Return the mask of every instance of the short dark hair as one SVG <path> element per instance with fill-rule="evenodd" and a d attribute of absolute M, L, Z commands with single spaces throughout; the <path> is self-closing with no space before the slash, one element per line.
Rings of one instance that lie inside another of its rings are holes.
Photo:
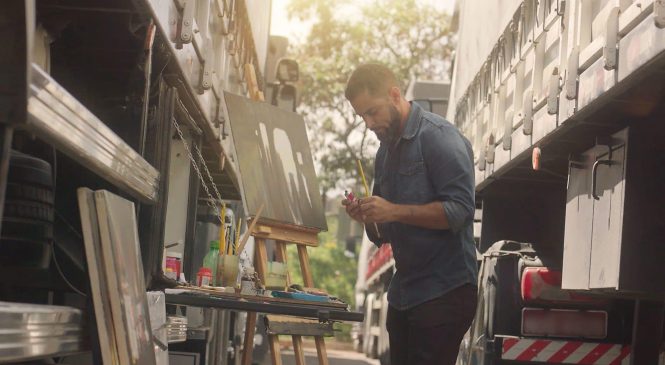
<path fill-rule="evenodd" d="M 389 68 L 382 64 L 376 63 L 367 63 L 359 66 L 352 73 L 346 85 L 345 94 L 346 99 L 350 101 L 360 94 L 366 91 L 372 96 L 379 96 L 380 93 L 385 92 L 387 93 L 390 88 L 394 86 L 398 86 L 396 78 L 394 74 Z"/>

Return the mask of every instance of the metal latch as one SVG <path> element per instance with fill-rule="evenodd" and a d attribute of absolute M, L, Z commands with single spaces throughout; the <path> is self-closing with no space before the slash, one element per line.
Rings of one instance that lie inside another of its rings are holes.
<path fill-rule="evenodd" d="M 579 49 L 576 45 L 571 51 L 571 53 L 568 59 L 565 84 L 566 98 L 569 100 L 574 100 L 577 96 L 577 83 L 579 60 Z"/>
<path fill-rule="evenodd" d="M 512 118 L 506 118 L 509 119 L 504 122 L 504 133 L 502 141 L 504 151 L 507 151 L 511 149 L 512 141 L 512 125 L 513 123 Z"/>
<path fill-rule="evenodd" d="M 487 147 L 485 146 L 483 146 L 481 151 L 479 155 L 478 165 L 478 169 L 483 172 L 486 168 L 486 155 Z"/>
<path fill-rule="evenodd" d="M 177 34 L 176 43 L 182 44 L 186 44 L 191 42 L 193 37 L 194 21 L 194 17 L 196 2 L 196 0 L 176 0 L 176 4 L 178 8 L 182 11 L 182 16 L 180 24 L 178 26 Z"/>
<path fill-rule="evenodd" d="M 558 14 L 561 16 L 563 16 L 565 14 L 566 4 L 566 0 L 560 0 L 559 3 L 557 10 Z"/>
<path fill-rule="evenodd" d="M 494 136 L 491 134 L 489 137 L 488 144 L 486 160 L 489 163 L 494 163 L 495 157 L 495 145 Z"/>
<path fill-rule="evenodd" d="M 557 114 L 558 110 L 558 103 L 559 85 L 560 79 L 559 74 L 558 67 L 554 67 L 552 74 L 549 81 L 549 87 L 547 101 L 547 111 L 549 115 Z"/>
<path fill-rule="evenodd" d="M 605 39 L 605 45 L 603 49 L 604 67 L 607 70 L 614 70 L 617 66 L 618 52 L 617 48 L 619 24 L 619 7 L 614 7 L 608 15 Z"/>
<path fill-rule="evenodd" d="M 529 90 L 525 92 L 523 104 L 524 111 L 523 130 L 524 135 L 531 135 L 533 131 L 533 90 Z"/>
<path fill-rule="evenodd" d="M 653 4 L 653 9 L 654 19 L 656 27 L 661 28 L 659 29 L 665 28 L 665 0 L 655 0 Z"/>

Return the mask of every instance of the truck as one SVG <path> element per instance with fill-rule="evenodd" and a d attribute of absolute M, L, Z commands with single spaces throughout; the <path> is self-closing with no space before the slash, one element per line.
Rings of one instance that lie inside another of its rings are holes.
<path fill-rule="evenodd" d="M 230 93 L 260 100 L 266 94 L 268 102 L 282 109 L 295 110 L 297 63 L 284 58 L 285 39 L 269 37 L 271 7 L 257 0 L 177 0 L 55 1 L 9 0 L 0 4 L 0 33 L 5 40 L 0 58 L 0 294 L 0 363 L 34 362 L 39 363 L 108 364 L 236 364 L 240 362 L 245 310 L 303 316 L 301 307 L 275 305 L 276 313 L 262 303 L 194 298 L 205 304 L 187 305 L 170 289 L 185 281 L 194 283 L 211 240 L 219 240 L 223 248 L 236 234 L 236 222 L 247 215 L 239 181 L 241 177 L 229 119 Z M 240 262 L 251 266 L 253 255 L 250 244 Z M 327 317 L 334 320 L 335 312 L 325 311 Z"/>
<path fill-rule="evenodd" d="M 472 143 L 475 157 L 476 199 L 483 211 L 478 250 L 482 255 L 479 268 L 479 299 L 475 319 L 460 350 L 457 364 L 662 364 L 665 256 L 662 234 L 665 221 L 665 202 L 659 188 L 665 185 L 663 140 L 664 136 L 665 2 L 658 0 L 516 0 L 500 1 L 462 0 L 456 5 L 459 25 L 448 116 Z"/>

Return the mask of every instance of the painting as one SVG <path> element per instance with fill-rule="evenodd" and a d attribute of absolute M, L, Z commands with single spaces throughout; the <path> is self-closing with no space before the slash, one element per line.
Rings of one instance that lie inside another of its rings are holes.
<path fill-rule="evenodd" d="M 248 215 L 254 215 L 260 206 L 265 205 L 260 219 L 265 221 L 320 230 L 327 230 L 322 201 L 304 121 L 303 117 L 295 113 L 274 106 L 264 102 L 257 102 L 241 96 L 226 92 L 224 95 L 235 148 L 235 158 L 239 168 L 241 193 Z"/>
<path fill-rule="evenodd" d="M 85 246 L 102 357 L 104 364 L 155 365 L 156 360 L 150 325 L 149 311 L 140 252 L 134 206 L 132 202 L 103 190 L 95 191 L 81 187 L 78 191 L 78 196 Z"/>

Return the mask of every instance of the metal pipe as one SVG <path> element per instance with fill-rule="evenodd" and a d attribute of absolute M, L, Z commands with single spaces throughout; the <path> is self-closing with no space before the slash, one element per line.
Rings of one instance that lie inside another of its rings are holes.
<path fill-rule="evenodd" d="M 0 147 L 0 223 L 0 232 L 2 228 L 2 220 L 4 212 L 5 199 L 7 183 L 11 149 L 13 134 L 13 127 L 6 125 L 0 125 L 0 143 L 3 143 Z"/>
<path fill-rule="evenodd" d="M 43 8 L 48 9 L 69 10 L 73 11 L 92 12 L 112 13 L 127 14 L 141 14 L 138 12 L 130 9 L 110 8 L 90 7 L 74 6 L 52 5 L 44 5 Z"/>

